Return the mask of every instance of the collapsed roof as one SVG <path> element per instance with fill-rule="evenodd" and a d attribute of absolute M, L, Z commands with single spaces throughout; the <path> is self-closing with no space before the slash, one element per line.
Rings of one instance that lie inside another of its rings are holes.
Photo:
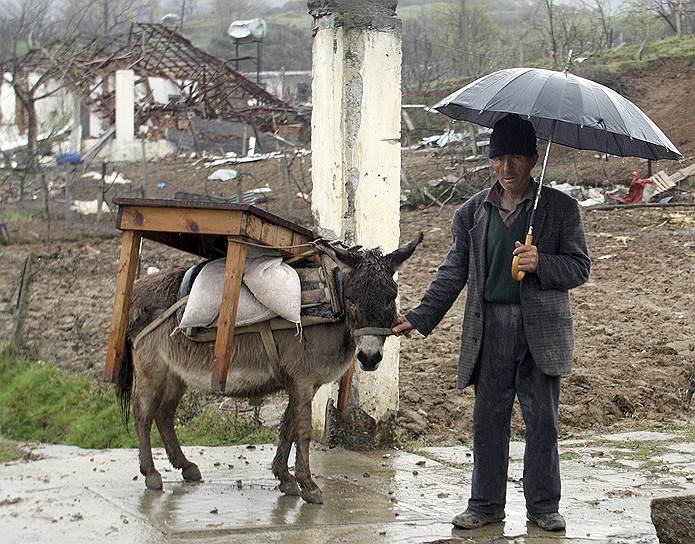
<path fill-rule="evenodd" d="M 219 119 L 245 122 L 263 130 L 270 130 L 295 112 L 290 105 L 269 93 L 219 59 L 194 46 L 191 42 L 170 28 L 157 24 L 135 23 L 128 32 L 110 37 L 107 42 L 98 39 L 86 44 L 75 41 L 58 43 L 40 50 L 34 50 L 19 58 L 3 63 L 1 67 L 5 71 L 14 71 L 18 77 L 26 77 L 27 72 L 42 72 L 52 79 L 61 81 L 73 92 L 80 96 L 87 107 L 109 125 L 115 124 L 115 91 L 108 78 L 121 69 L 133 70 L 136 75 L 136 85 L 143 84 L 146 90 L 145 97 L 136 100 L 136 112 L 140 123 L 161 113 L 180 112 L 191 112 L 204 119 Z M 166 104 L 154 101 L 148 77 L 158 77 L 172 81 L 180 90 L 180 96 L 171 96 Z"/>

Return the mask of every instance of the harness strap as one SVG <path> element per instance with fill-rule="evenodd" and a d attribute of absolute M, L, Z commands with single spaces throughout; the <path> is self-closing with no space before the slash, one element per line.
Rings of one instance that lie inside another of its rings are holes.
<path fill-rule="evenodd" d="M 363 328 L 357 329 L 353 331 L 353 336 L 367 336 L 365 335 L 374 336 L 389 336 L 394 335 L 392 329 L 388 328 L 367 327 Z"/>
<path fill-rule="evenodd" d="M 153 331 L 158 327 L 172 315 L 175 313 L 178 308 L 186 304 L 188 297 L 188 295 L 180 299 L 166 310 L 158 317 L 142 330 L 135 338 L 133 342 L 133 348 L 136 348 L 142 339 Z"/>
<path fill-rule="evenodd" d="M 280 359 L 272 330 L 269 321 L 266 320 L 258 324 L 258 331 L 260 335 L 270 362 L 270 369 L 274 379 L 277 383 L 281 383 L 279 379 L 280 369 Z"/>

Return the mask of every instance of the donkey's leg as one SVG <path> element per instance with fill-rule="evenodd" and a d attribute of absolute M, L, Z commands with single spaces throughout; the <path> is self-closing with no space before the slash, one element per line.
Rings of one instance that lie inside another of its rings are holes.
<path fill-rule="evenodd" d="M 174 467 L 182 470 L 182 475 L 185 481 L 201 481 L 202 477 L 198 466 L 186 458 L 181 448 L 180 443 L 176 434 L 174 424 L 176 410 L 186 390 L 186 384 L 178 377 L 169 372 L 166 378 L 163 394 L 154 417 L 169 459 Z"/>
<path fill-rule="evenodd" d="M 288 459 L 295 434 L 294 415 L 295 407 L 294 396 L 290 395 L 289 400 L 281 421 L 279 433 L 279 439 L 276 453 L 272 465 L 273 474 L 280 480 L 279 490 L 286 495 L 299 496 L 301 493 L 300 489 L 294 476 L 289 472 L 288 465 Z"/>
<path fill-rule="evenodd" d="M 153 490 L 161 490 L 163 487 L 161 475 L 156 469 L 153 461 L 150 437 L 150 433 L 157 401 L 155 390 L 150 387 L 147 378 L 136 375 L 136 382 L 134 408 L 135 422 L 136 431 L 138 436 L 140 473 L 145 477 L 146 488 Z"/>
<path fill-rule="evenodd" d="M 311 477 L 309 454 L 312 426 L 312 413 L 313 385 L 307 380 L 295 380 L 290 387 L 290 396 L 296 395 L 294 415 L 295 423 L 295 439 L 296 449 L 295 476 L 301 489 L 301 496 L 306 502 L 318 504 L 323 503 L 321 490 Z"/>

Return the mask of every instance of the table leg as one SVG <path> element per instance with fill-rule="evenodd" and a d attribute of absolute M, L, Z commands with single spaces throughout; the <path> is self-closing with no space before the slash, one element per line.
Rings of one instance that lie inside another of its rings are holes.
<path fill-rule="evenodd" d="M 129 311 L 133 286 L 138 262 L 141 233 L 136 231 L 123 231 L 116 283 L 116 287 L 107 353 L 104 374 L 104 379 L 109 382 L 116 383 L 118 379 L 121 367 L 129 316 Z"/>
<path fill-rule="evenodd" d="M 212 390 L 216 392 L 224 392 L 233 346 L 236 319 L 240 293 L 246 257 L 247 246 L 229 238 L 228 245 L 222 299 L 219 318 L 212 372 Z"/>

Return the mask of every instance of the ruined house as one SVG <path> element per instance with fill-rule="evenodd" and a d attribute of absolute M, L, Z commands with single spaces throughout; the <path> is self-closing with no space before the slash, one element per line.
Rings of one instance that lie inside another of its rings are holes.
<path fill-rule="evenodd" d="M 235 70 L 222 60 L 207 53 L 173 30 L 163 25 L 138 23 L 131 26 L 128 32 L 102 40 L 97 39 L 87 43 L 56 43 L 1 64 L 4 76 L 0 92 L 0 149 L 6 151 L 26 145 L 33 130 L 37 139 L 65 135 L 66 142 L 60 144 L 63 151 L 93 153 L 97 151 L 111 160 L 133 160 L 142 158 L 144 140 L 148 158 L 154 158 L 175 152 L 185 136 L 196 141 L 196 123 L 216 121 L 225 127 L 227 140 L 241 142 L 243 135 L 258 135 L 259 131 L 275 132 L 298 119 L 292 107 Z M 22 98 L 16 93 L 32 89 L 35 123 Z"/>

